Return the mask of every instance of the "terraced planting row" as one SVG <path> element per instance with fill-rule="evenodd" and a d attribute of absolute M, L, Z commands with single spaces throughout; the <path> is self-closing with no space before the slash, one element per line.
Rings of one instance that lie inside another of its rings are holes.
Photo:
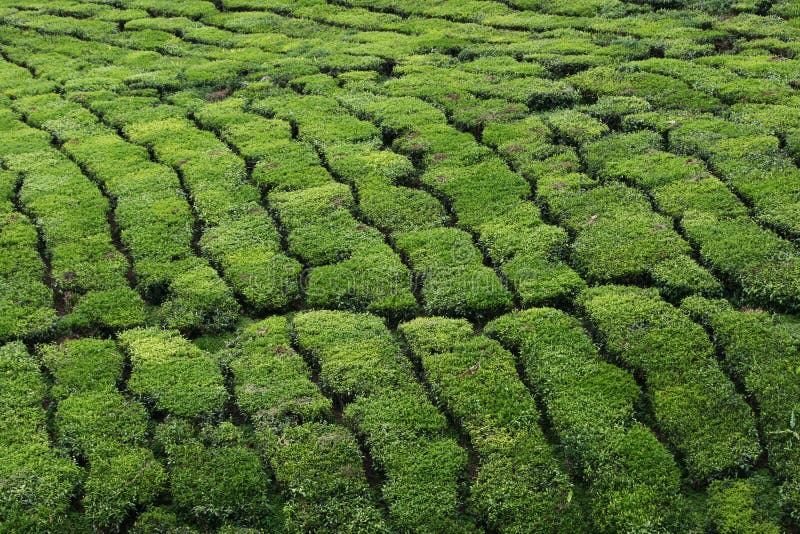
<path fill-rule="evenodd" d="M 528 0 L 305 0 L 0 0 L 0 528 L 0 532 L 505 532 L 623 532 L 794 533 L 800 524 L 800 351 L 800 135 L 799 5 L 795 0 L 687 2 L 584 0 L 557 3 Z"/>

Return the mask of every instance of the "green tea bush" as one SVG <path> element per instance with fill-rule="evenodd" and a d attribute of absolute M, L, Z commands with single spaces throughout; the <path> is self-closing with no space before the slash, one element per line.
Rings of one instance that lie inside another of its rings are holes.
<path fill-rule="evenodd" d="M 298 126 L 298 139 L 312 143 L 319 148 L 342 143 L 352 143 L 366 141 L 376 142 L 380 132 L 370 123 L 345 114 L 337 102 L 328 96 L 283 94 L 278 96 L 255 100 L 251 106 L 254 111 L 285 120 Z"/>
<path fill-rule="evenodd" d="M 761 134 L 758 127 L 748 124 L 738 124 L 719 119 L 699 119 L 695 121 L 687 121 L 669 133 L 670 147 L 679 152 L 695 154 L 707 160 L 711 168 L 733 188 L 741 197 L 754 206 L 758 218 L 779 231 L 793 236 L 797 235 L 796 221 L 797 203 L 795 198 L 800 182 L 800 172 L 789 157 L 780 148 L 780 142 L 777 137 Z"/>
<path fill-rule="evenodd" d="M 167 477 L 163 468 L 150 450 L 140 447 L 115 447 L 112 453 L 107 453 L 93 459 L 84 486 L 84 496 L 82 502 L 87 517 L 95 527 L 118 528 L 128 516 L 131 510 L 147 505 L 155 501 L 165 487 Z"/>
<path fill-rule="evenodd" d="M 15 98 L 29 95 L 46 93 L 52 91 L 56 85 L 55 81 L 43 79 L 32 79 L 30 73 L 27 69 L 5 61 L 0 64 L 0 71 L 3 75 L 2 77 L 3 81 L 0 85 L 0 93 L 5 97 L 11 97 Z"/>
<path fill-rule="evenodd" d="M 388 97 L 379 95 L 365 94 L 346 94 L 339 98 L 347 108 L 353 110 L 358 116 L 378 123 L 385 133 L 395 136 L 412 132 L 422 125 L 446 122 L 446 117 L 442 111 L 418 98 L 409 96 Z"/>
<path fill-rule="evenodd" d="M 797 255 L 790 242 L 783 239 L 745 217 L 721 220 L 708 216 L 698 216 L 683 220 L 682 224 L 689 240 L 698 244 L 701 257 L 723 276 L 733 280 L 741 289 L 741 296 L 746 302 L 775 306 L 779 309 L 797 310 L 798 280 L 799 265 Z"/>
<path fill-rule="evenodd" d="M 69 340 L 59 344 L 40 345 L 38 352 L 43 363 L 54 377 L 50 392 L 51 396 L 57 399 L 63 399 L 75 393 L 113 389 L 122 378 L 124 360 L 113 341 L 93 338 Z"/>
<path fill-rule="evenodd" d="M 288 249 L 310 267 L 307 298 L 310 305 L 340 307 L 354 309 L 367 309 L 392 316 L 405 316 L 417 306 L 410 289 L 410 275 L 395 253 L 385 244 L 379 231 L 358 221 L 351 212 L 355 206 L 349 186 L 334 182 L 328 185 L 309 188 L 298 191 L 276 192 L 270 195 L 270 201 L 283 225 L 288 229 Z"/>
<path fill-rule="evenodd" d="M 0 210 L 0 277 L 0 340 L 7 340 L 13 338 L 31 338 L 45 334 L 53 327 L 56 318 L 52 291 L 44 282 L 45 267 L 37 249 L 39 241 L 36 229 L 28 217 L 12 208 L 12 201 L 17 183 L 17 176 L 10 172 L 0 171 L 0 187 L 2 191 Z"/>
<path fill-rule="evenodd" d="M 238 313 L 238 306 L 230 290 L 220 279 L 215 271 L 191 255 L 192 219 L 188 204 L 176 191 L 180 191 L 180 183 L 176 176 L 164 177 L 170 170 L 152 166 L 145 150 L 138 150 L 112 134 L 113 130 L 92 126 L 99 134 L 86 138 L 81 129 L 76 133 L 61 133 L 67 137 L 64 147 L 77 160 L 83 163 L 117 200 L 122 241 L 130 247 L 135 267 L 143 280 L 142 292 L 158 301 L 169 296 L 159 312 L 166 326 L 190 330 L 226 328 Z M 78 104 L 52 100 L 47 107 L 51 113 L 79 117 L 82 123 L 97 124 L 97 118 Z M 122 309 L 107 317 L 118 317 L 117 322 L 108 326 L 133 326 L 137 306 L 123 302 Z M 122 155 L 127 168 L 144 179 L 131 183 L 120 179 L 120 162 L 116 155 Z M 75 319 L 77 325 L 100 315 L 87 307 L 81 307 Z M 152 226 L 146 224 L 148 217 L 142 217 L 138 209 L 142 201 L 146 201 L 154 219 Z M 115 147 L 115 151 L 95 151 L 92 145 L 96 140 L 105 148 Z M 177 240 L 171 250 L 161 250 L 165 240 Z M 154 179 L 159 181 L 156 191 L 140 189 L 145 185 L 152 185 Z M 182 225 L 183 231 L 169 234 L 167 228 Z M 153 203 L 151 195 L 163 192 L 165 197 Z M 97 306 L 107 310 L 108 302 L 98 298 Z M 183 256 L 190 260 L 176 264 Z"/>
<path fill-rule="evenodd" d="M 144 407 L 138 402 L 126 400 L 118 391 L 110 389 L 74 393 L 59 402 L 55 418 L 55 425 L 57 429 L 59 442 L 81 455 L 91 458 L 96 455 L 101 456 L 110 445 L 119 443 L 142 444 L 147 427 L 148 415 Z"/>
<path fill-rule="evenodd" d="M 772 302 L 782 307 L 792 309 L 794 255 L 787 242 L 768 230 L 759 227 L 747 217 L 748 209 L 718 179 L 709 174 L 702 162 L 657 150 L 660 140 L 654 133 L 643 131 L 637 133 L 611 136 L 588 146 L 585 151 L 585 157 L 589 165 L 604 179 L 620 179 L 631 182 L 651 194 L 656 205 L 676 219 L 690 241 L 699 251 L 701 256 L 713 270 L 738 287 L 745 298 L 754 303 Z M 700 146 L 702 140 L 716 137 L 721 128 L 712 130 L 710 123 L 698 121 L 676 129 L 675 136 L 688 146 Z M 706 282 L 699 286 L 706 295 L 714 296 L 714 287 Z M 727 131 L 734 132 L 738 126 L 730 124 Z M 680 297 L 681 293 L 669 292 L 669 296 Z M 659 276 L 654 269 L 653 277 Z"/>
<path fill-rule="evenodd" d="M 773 471 L 784 483 L 781 500 L 786 510 L 794 517 L 798 517 L 798 479 L 800 472 L 800 456 L 795 448 L 794 421 L 800 392 L 794 376 L 800 365 L 800 359 L 793 339 L 788 333 L 782 330 L 769 313 L 758 310 L 736 310 L 726 301 L 691 297 L 682 301 L 681 308 L 711 331 L 717 345 L 724 353 L 722 364 L 727 371 L 744 385 L 745 390 L 754 398 L 759 410 L 758 422 L 769 457 L 769 464 Z"/>
<path fill-rule="evenodd" d="M 756 438 L 755 422 L 751 409 L 736 392 L 733 383 L 722 373 L 715 360 L 711 343 L 703 330 L 658 296 L 656 290 L 622 286 L 603 286 L 586 290 L 580 295 L 577 303 L 587 315 L 608 353 L 642 375 L 655 423 L 681 455 L 692 480 L 698 483 L 748 466 L 759 455 L 760 447 Z"/>
<path fill-rule="evenodd" d="M 135 522 L 131 528 L 131 532 L 138 534 L 145 534 L 151 532 L 173 532 L 177 534 L 196 534 L 198 531 L 190 526 L 185 522 L 178 519 L 177 514 L 167 507 L 155 507 L 151 506 L 138 515 Z"/>
<path fill-rule="evenodd" d="M 237 405 L 256 422 L 258 443 L 267 457 L 278 481 L 283 486 L 286 499 L 283 509 L 289 529 L 302 530 L 316 529 L 325 530 L 366 528 L 370 530 L 386 531 L 384 521 L 375 505 L 364 473 L 361 454 L 354 436 L 343 426 L 325 422 L 331 415 L 332 403 L 311 380 L 311 372 L 303 359 L 291 347 L 291 335 L 286 317 L 274 316 L 247 326 L 238 333 L 227 364 L 233 374 Z"/>
<path fill-rule="evenodd" d="M 446 212 L 438 200 L 425 191 L 399 185 L 410 181 L 415 169 L 408 158 L 387 150 L 376 150 L 368 145 L 353 144 L 331 147 L 324 152 L 329 166 L 339 178 L 352 185 L 358 196 L 358 211 L 385 233 L 391 233 L 443 226 L 447 219 Z"/>
<path fill-rule="evenodd" d="M 721 104 L 718 99 L 690 87 L 682 81 L 659 74 L 644 72 L 628 72 L 612 67 L 602 66 L 593 68 L 569 77 L 566 80 L 586 96 L 595 97 L 622 95 L 640 97 L 656 108 L 671 109 L 685 109 L 704 112 L 712 112 L 720 109 Z"/>
<path fill-rule="evenodd" d="M 670 58 L 653 58 L 642 61 L 633 62 L 626 65 L 628 69 L 655 73 L 676 78 L 690 85 L 694 88 L 716 97 L 726 104 L 734 104 L 743 102 L 762 103 L 778 103 L 787 101 L 791 97 L 792 89 L 788 84 L 773 80 L 746 78 L 729 71 Z"/>
<path fill-rule="evenodd" d="M 466 470 L 466 454 L 447 433 L 447 420 L 429 402 L 423 389 L 414 379 L 409 361 L 404 358 L 399 346 L 379 317 L 339 312 L 319 311 L 300 314 L 293 321 L 299 347 L 319 363 L 321 385 L 343 400 L 355 399 L 345 410 L 345 418 L 353 422 L 358 432 L 363 435 L 373 457 L 387 476 L 382 495 L 388 504 L 391 518 L 398 527 L 412 531 L 466 529 L 458 513 L 459 500 L 458 491 L 459 480 Z"/>
<path fill-rule="evenodd" d="M 393 149 L 410 156 L 423 173 L 419 181 L 427 188 L 446 200 L 456 218 L 459 226 L 476 234 L 492 259 L 518 294 L 524 305 L 565 302 L 585 285 L 577 273 L 559 259 L 566 237 L 555 228 L 544 224 L 535 206 L 526 200 L 530 194 L 530 187 L 523 178 L 515 174 L 498 158 L 492 155 L 472 137 L 442 124 L 425 132 L 413 131 L 394 141 Z M 392 97 L 386 101 L 386 106 L 399 99 Z M 424 113 L 425 105 L 419 104 L 419 113 Z M 383 121 L 379 115 L 372 115 L 374 120 Z M 453 142 L 457 139 L 461 142 L 459 148 Z M 435 109 L 428 104 L 432 116 Z M 448 310 L 436 313 L 452 314 Z M 440 270 L 447 264 L 442 262 Z"/>
<path fill-rule="evenodd" d="M 78 167 L 59 152 L 52 148 L 49 141 L 27 125 L 14 119 L 12 115 L 6 113 L 0 123 L 0 134 L 4 140 L 2 156 L 8 168 L 21 176 L 22 183 L 19 193 L 19 202 L 38 226 L 48 252 L 54 283 L 63 296 L 68 311 L 85 295 L 94 291 L 116 290 L 128 287 L 125 275 L 127 260 L 114 248 L 106 212 L 111 208 L 95 184 L 83 175 Z M 131 308 L 142 308 L 141 298 L 132 293 L 117 294 L 118 299 L 108 302 L 105 310 L 122 317 L 121 326 L 131 326 L 124 318 Z M 132 317 L 133 325 L 142 317 Z M 22 144 L 13 139 L 24 138 Z"/>
<path fill-rule="evenodd" d="M 504 350 L 498 342 L 481 336 L 473 337 L 471 325 L 465 319 L 447 319 L 434 317 L 417 319 L 400 325 L 400 331 L 408 343 L 414 357 L 421 365 L 434 397 L 466 432 L 480 459 L 477 476 L 472 484 L 471 493 L 476 511 L 488 525 L 510 531 L 569 531 L 580 527 L 580 511 L 571 501 L 572 485 L 556 461 L 538 424 L 539 414 L 533 398 L 517 374 L 512 354 Z"/>
<path fill-rule="evenodd" d="M 126 3 L 128 7 L 136 9 L 144 9 L 159 16 L 171 16 L 178 17 L 199 18 L 217 13 L 216 9 L 213 2 L 201 0 L 186 0 L 176 4 L 160 0 L 134 0 Z"/>
<path fill-rule="evenodd" d="M 291 531 L 339 532 L 343 529 L 355 531 L 384 532 L 390 531 L 381 513 L 375 505 L 363 469 L 363 459 L 355 437 L 343 426 L 319 422 L 310 422 L 287 428 L 278 439 L 267 432 L 264 440 L 275 445 L 270 455 L 276 478 L 292 497 L 284 508 L 287 529 Z"/>
<path fill-rule="evenodd" d="M 303 421 L 323 419 L 331 412 L 331 401 L 322 395 L 318 388 L 311 380 L 311 372 L 303 360 L 292 348 L 289 328 L 286 319 L 281 316 L 274 316 L 247 326 L 238 333 L 234 347 L 233 356 L 227 364 L 233 374 L 237 405 L 246 413 L 256 418 L 278 423 L 285 419 Z"/>
<path fill-rule="evenodd" d="M 116 383 L 122 376 L 122 359 L 113 342 L 86 338 L 42 347 L 41 351 L 42 359 L 56 379 L 52 392 L 61 398 L 55 413 L 54 424 L 59 443 L 87 460 L 89 465 L 82 502 L 87 519 L 96 528 L 117 529 L 134 507 L 153 502 L 163 489 L 166 478 L 163 469 L 150 450 L 142 447 L 148 424 L 148 415 L 144 407 L 137 402 L 128 400 L 116 390 Z M 75 358 L 86 359 L 73 368 Z"/>
<path fill-rule="evenodd" d="M 15 142 L 4 137 L 4 158 L 6 167 L 22 175 L 22 187 L 19 194 L 20 203 L 34 218 L 45 238 L 45 245 L 49 247 L 54 278 L 60 290 L 82 294 L 94 289 L 103 289 L 127 285 L 124 278 L 125 258 L 115 251 L 111 241 L 111 233 L 105 214 L 109 208 L 108 203 L 94 184 L 80 172 L 77 166 L 51 147 L 49 142 L 36 135 L 38 148 L 30 146 L 15 151 Z M 8 135 L 20 138 L 26 131 L 35 131 L 20 121 L 3 121 L 3 126 L 14 131 Z M 62 211 L 67 204 L 77 207 L 66 214 Z M 64 218 L 64 222 L 55 226 L 56 217 Z M 59 203 L 59 196 L 64 196 Z"/>
<path fill-rule="evenodd" d="M 395 242 L 397 248 L 407 259 L 416 276 L 422 281 L 421 293 L 425 310 L 431 314 L 477 317 L 487 317 L 506 310 L 511 306 L 511 295 L 491 268 L 484 266 L 481 253 L 475 246 L 470 235 L 458 229 L 444 227 L 397 234 Z"/>
<path fill-rule="evenodd" d="M 254 182 L 264 189 L 280 191 L 304 189 L 327 184 L 333 181 L 328 171 L 320 164 L 318 156 L 312 147 L 306 143 L 284 140 L 277 140 L 265 145 L 259 149 L 259 158 L 253 169 L 252 176 Z"/>
<path fill-rule="evenodd" d="M 201 248 L 213 262 L 221 267 L 225 279 L 235 292 L 249 305 L 258 310 L 283 308 L 296 298 L 299 290 L 297 284 L 301 268 L 299 263 L 281 253 L 279 235 L 266 211 L 261 208 L 258 189 L 245 182 L 245 163 L 210 132 L 197 130 L 188 119 L 176 119 L 147 122 L 126 122 L 126 129 L 131 139 L 152 149 L 159 161 L 169 164 L 179 171 L 184 184 L 192 196 L 192 206 L 206 228 L 200 242 Z"/>
<path fill-rule="evenodd" d="M 708 508 L 711 521 L 716 531 L 721 534 L 745 531 L 765 533 L 778 533 L 782 531 L 780 523 L 780 513 L 777 506 L 778 498 L 778 493 L 768 475 L 762 474 L 756 474 L 747 479 L 714 481 L 709 488 L 709 503 Z"/>
<path fill-rule="evenodd" d="M 547 114 L 544 118 L 547 125 L 552 131 L 556 140 L 560 140 L 568 144 L 579 145 L 592 141 L 608 133 L 609 129 L 605 124 L 584 113 L 574 110 L 562 110 Z"/>
<path fill-rule="evenodd" d="M 42 407 L 45 399 L 46 387 L 37 362 L 28 352 L 22 342 L 12 342 L 0 347 L 0 429 L 0 454 L 4 460 L 0 464 L 0 521 L 9 531 L 30 532 L 59 528 L 64 523 L 71 497 L 76 494 L 78 484 L 82 477 L 82 470 L 69 458 L 50 447 L 45 422 L 45 413 Z"/>
<path fill-rule="evenodd" d="M 416 301 L 410 291 L 410 274 L 390 248 L 383 243 L 380 233 L 357 221 L 353 216 L 354 205 L 347 187 L 331 181 L 325 186 L 313 187 L 313 182 L 299 192 L 279 186 L 269 197 L 283 225 L 288 231 L 288 242 L 290 250 L 307 264 L 315 267 L 308 272 L 306 298 L 309 306 L 367 310 L 397 318 L 410 316 L 416 308 Z M 261 156 L 269 158 L 273 138 L 278 142 L 288 142 L 302 149 L 303 145 L 290 141 L 291 133 L 286 122 L 266 119 L 254 114 L 243 112 L 244 102 L 229 98 L 222 103 L 204 107 L 194 116 L 219 130 L 234 146 L 252 154 L 254 163 Z M 244 135 L 250 136 L 255 131 L 269 132 L 277 125 L 278 131 L 260 136 L 243 147 Z M 222 126 L 223 122 L 242 125 L 242 134 L 232 133 L 230 127 Z M 308 153 L 308 166 L 315 165 L 322 170 L 316 155 Z M 319 176 L 331 180 L 324 170 Z M 277 167 L 275 171 L 282 174 L 283 168 Z"/>
<path fill-rule="evenodd" d="M 662 262 L 688 254 L 690 247 L 673 228 L 670 220 L 654 212 L 645 196 L 638 191 L 619 183 L 603 185 L 585 175 L 573 174 L 552 174 L 539 179 L 539 195 L 551 214 L 576 235 L 570 254 L 579 271 L 590 281 L 600 282 L 617 281 L 642 281 L 648 278 L 651 271 Z"/>
<path fill-rule="evenodd" d="M 747 215 L 747 209 L 721 181 L 709 173 L 702 161 L 677 155 L 660 150 L 660 137 L 650 130 L 635 133 L 610 136 L 607 140 L 592 144 L 585 149 L 585 158 L 592 162 L 596 173 L 603 179 L 619 179 L 643 189 L 651 194 L 655 205 L 661 210 L 675 218 L 685 217 L 692 212 L 713 214 L 720 217 Z"/>
<path fill-rule="evenodd" d="M 224 422 L 215 427 L 205 426 L 197 431 L 185 420 L 169 418 L 156 429 L 155 441 L 166 454 L 172 498 L 178 511 L 202 525 L 217 525 L 226 520 L 236 520 L 259 528 L 275 528 L 279 523 L 278 505 L 267 473 L 264 469 L 258 454 L 251 446 L 247 436 L 230 422 Z"/>
<path fill-rule="evenodd" d="M 132 367 L 128 388 L 155 408 L 183 417 L 208 418 L 220 413 L 228 396 L 223 383 L 223 378 L 218 359 L 198 348 L 189 341 L 181 337 L 177 331 L 150 328 L 129 330 L 119 335 L 119 342 L 130 358 Z"/>
<path fill-rule="evenodd" d="M 29 532 L 63 528 L 70 505 L 70 498 L 77 493 L 77 486 L 81 477 L 81 469 L 70 459 L 56 453 L 47 446 L 46 442 L 36 441 L 30 443 L 2 444 L 0 448 L 4 461 L 0 467 L 0 473 L 4 481 L 0 498 L 0 518 L 8 531 Z"/>
<path fill-rule="evenodd" d="M 671 454 L 646 427 L 636 421 L 634 409 L 642 393 L 630 373 L 604 361 L 577 319 L 552 308 L 537 308 L 503 316 L 487 324 L 486 334 L 497 339 L 506 347 L 518 352 L 526 376 L 541 397 L 550 419 L 568 456 L 589 483 L 593 526 L 599 530 L 610 532 L 640 528 L 675 528 L 679 525 L 681 508 L 680 485 L 680 471 Z"/>
<path fill-rule="evenodd" d="M 800 496 L 795 449 L 797 265 L 798 209 L 798 13 L 792 1 L 574 0 L 567 2 L 467 0 L 303 0 L 95 0 L 13 0 L 0 7 L 0 343 L 0 397 L 0 532 L 382 532 L 783 531 L 797 523 Z M 424 318 L 405 324 L 397 335 L 386 327 L 425 313 L 484 320 L 532 306 L 490 322 L 481 336 L 464 320 Z M 651 289 L 591 287 L 608 282 L 637 284 Z M 581 328 L 582 323 L 605 345 L 600 353 Z M 297 315 L 261 318 L 280 309 Z M 576 310 L 583 323 L 555 309 Z"/>

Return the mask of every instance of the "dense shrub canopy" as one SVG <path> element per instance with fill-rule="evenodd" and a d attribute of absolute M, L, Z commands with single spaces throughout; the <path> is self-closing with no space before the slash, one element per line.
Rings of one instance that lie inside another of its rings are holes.
<path fill-rule="evenodd" d="M 800 1 L 777 0 L 0 0 L 0 532 L 254 533 L 258 532 L 549 533 L 602 532 L 781 533 L 800 527 Z"/>

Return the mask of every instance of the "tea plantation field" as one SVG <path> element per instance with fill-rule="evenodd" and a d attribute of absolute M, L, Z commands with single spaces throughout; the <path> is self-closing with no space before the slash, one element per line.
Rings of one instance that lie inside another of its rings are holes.
<path fill-rule="evenodd" d="M 800 0 L 0 0 L 0 533 L 666 533 L 794 533 L 800 522 Z"/>

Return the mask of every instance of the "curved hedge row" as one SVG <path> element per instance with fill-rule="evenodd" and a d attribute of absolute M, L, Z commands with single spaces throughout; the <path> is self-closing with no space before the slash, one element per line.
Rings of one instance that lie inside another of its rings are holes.
<path fill-rule="evenodd" d="M 22 342 L 12 342 L 0 347 L 0 439 L 0 478 L 3 482 L 0 494 L 0 522 L 8 531 L 30 532 L 59 529 L 68 524 L 67 513 L 70 507 L 70 501 L 81 478 L 80 468 L 68 457 L 52 449 L 50 445 L 43 406 L 46 394 L 46 385 L 39 371 L 39 364 L 28 352 Z"/>
<path fill-rule="evenodd" d="M 505 346 L 518 352 L 524 374 L 542 400 L 549 419 L 575 468 L 589 484 L 592 526 L 600 532 L 629 532 L 639 530 L 679 530 L 692 528 L 681 493 L 681 472 L 672 455 L 649 429 L 635 419 L 635 408 L 642 394 L 631 373 L 604 361 L 577 319 L 552 308 L 538 308 L 508 314 L 489 323 L 486 328 L 487 335 L 496 338 Z"/>
<path fill-rule="evenodd" d="M 222 0 L 0 1 L 0 343 L 0 439 L 0 532 L 204 532 L 589 531 L 791 532 L 798 522 L 794 416 L 797 339 L 796 311 L 798 103 L 798 16 L 792 1 L 486 0 Z M 604 346 L 594 347 L 584 325 Z"/>
<path fill-rule="evenodd" d="M 690 477 L 697 484 L 715 477 L 748 469 L 761 452 L 752 410 L 735 390 L 733 383 L 723 374 L 714 358 L 713 346 L 700 326 L 692 322 L 676 308 L 661 299 L 655 290 L 620 286 L 603 286 L 589 289 L 579 296 L 578 305 L 586 314 L 602 341 L 605 350 L 635 372 L 641 373 L 656 424 L 680 454 Z"/>
<path fill-rule="evenodd" d="M 85 177 L 77 166 L 51 146 L 51 136 L 21 123 L 10 110 L 4 108 L 0 124 L 3 146 L 0 153 L 3 165 L 18 176 L 21 183 L 18 193 L 19 204 L 33 219 L 39 230 L 48 258 L 52 283 L 62 301 L 62 313 L 73 312 L 67 323 L 77 326 L 108 328 L 123 328 L 140 324 L 144 319 L 144 305 L 138 294 L 131 290 L 125 277 L 129 267 L 125 257 L 114 247 L 109 223 L 106 215 L 111 207 L 95 184 Z"/>
<path fill-rule="evenodd" d="M 156 160 L 173 168 L 180 178 L 190 197 L 193 210 L 203 227 L 198 244 L 200 249 L 221 271 L 226 282 L 247 305 L 257 312 L 284 308 L 293 302 L 298 292 L 298 278 L 301 268 L 297 261 L 289 258 L 281 252 L 279 234 L 266 210 L 261 206 L 259 190 L 247 182 L 245 162 L 211 133 L 198 130 L 191 121 L 181 116 L 181 109 L 161 106 L 161 110 L 169 109 L 176 116 L 151 119 L 140 114 L 125 114 L 131 105 L 157 105 L 159 100 L 137 100 L 130 102 L 113 100 L 93 101 L 92 107 L 111 117 L 131 141 L 151 149 Z"/>
<path fill-rule="evenodd" d="M 473 334 L 472 327 L 465 319 L 417 318 L 399 326 L 399 330 L 409 345 L 413 356 L 420 365 L 434 397 L 466 432 L 479 457 L 477 473 L 471 487 L 471 497 L 478 512 L 489 528 L 507 532 L 572 532 L 583 527 L 581 509 L 574 498 L 573 485 L 558 463 L 538 423 L 540 415 L 532 396 L 517 375 L 513 355 L 502 348 L 497 341 Z"/>
<path fill-rule="evenodd" d="M 236 401 L 241 410 L 255 422 L 258 439 L 278 482 L 283 486 L 286 502 L 283 508 L 289 531 L 314 531 L 327 532 L 367 530 L 377 532 L 387 531 L 386 523 L 371 494 L 363 468 L 363 459 L 354 435 L 345 427 L 333 422 L 332 403 L 311 380 L 311 371 L 300 356 L 292 349 L 289 325 L 284 317 L 274 316 L 247 326 L 239 331 L 227 364 L 233 375 Z"/>
<path fill-rule="evenodd" d="M 457 225 L 476 236 L 478 242 L 517 293 L 523 305 L 566 302 L 583 287 L 584 283 L 576 273 L 559 259 L 566 242 L 566 235 L 557 228 L 543 223 L 538 208 L 528 201 L 530 187 L 469 136 L 448 125 L 445 116 L 435 107 L 416 98 L 344 95 L 341 99 L 357 113 L 373 120 L 391 135 L 396 136 L 392 148 L 416 161 L 420 184 L 445 200 L 455 216 Z M 494 314 L 508 307 L 508 298 L 491 283 L 491 276 L 476 268 L 467 276 L 476 281 L 469 290 L 461 290 L 468 302 L 471 293 L 486 302 L 487 310 L 473 309 L 474 303 L 458 314 L 480 317 Z M 429 308 L 430 313 L 453 314 L 452 308 Z M 445 278 L 441 284 L 458 284 Z M 470 256 L 465 251 L 452 256 Z"/>
<path fill-rule="evenodd" d="M 312 311 L 299 314 L 292 321 L 299 348 L 309 354 L 314 365 L 318 366 L 321 387 L 333 394 L 338 403 L 346 404 L 343 415 L 362 436 L 377 466 L 386 477 L 381 491 L 387 503 L 394 528 L 408 532 L 455 531 L 471 530 L 468 520 L 460 514 L 461 500 L 459 485 L 466 472 L 467 455 L 447 429 L 447 419 L 429 402 L 424 390 L 415 379 L 410 364 L 404 357 L 397 342 L 380 319 L 371 315 L 329 311 Z"/>
<path fill-rule="evenodd" d="M 709 328 L 716 344 L 724 354 L 722 365 L 730 374 L 743 384 L 746 392 L 752 396 L 758 407 L 759 413 L 758 423 L 771 468 L 777 476 L 785 481 L 781 489 L 781 501 L 786 510 L 795 518 L 800 517 L 800 452 L 796 449 L 795 419 L 800 399 L 800 387 L 795 376 L 800 368 L 800 360 L 795 341 L 790 334 L 775 324 L 770 314 L 757 310 L 737 311 L 725 300 L 709 300 L 698 297 L 689 297 L 682 302 L 681 308 L 695 320 Z"/>
<path fill-rule="evenodd" d="M 58 345 L 45 345 L 40 348 L 41 357 L 54 379 L 51 395 L 59 401 L 53 418 L 59 445 L 86 461 L 88 474 L 83 484 L 82 503 L 86 519 L 93 528 L 118 529 L 133 509 L 154 502 L 165 488 L 167 477 L 163 468 L 146 445 L 149 415 L 141 403 L 126 398 L 117 390 L 116 384 L 122 380 L 123 358 L 112 341 L 86 338 L 64 342 Z"/>
<path fill-rule="evenodd" d="M 100 182 L 116 202 L 115 219 L 120 228 L 120 239 L 130 252 L 136 275 L 137 288 L 148 300 L 161 304 L 161 318 L 166 325 L 191 331 L 229 326 L 238 312 L 238 307 L 230 291 L 208 264 L 193 255 L 191 247 L 193 220 L 188 204 L 180 193 L 180 182 L 169 168 L 151 162 L 147 152 L 126 142 L 81 105 L 66 101 L 52 94 L 20 101 L 17 105 L 34 113 L 28 115 L 29 120 L 53 133 L 63 143 L 62 148 Z"/>
<path fill-rule="evenodd" d="M 0 340 L 4 341 L 14 338 L 28 339 L 46 334 L 53 326 L 56 320 L 52 290 L 45 282 L 46 267 L 38 251 L 39 239 L 36 228 L 28 217 L 15 208 L 14 204 L 20 181 L 18 174 L 8 171 L 0 171 L 0 264 L 0 285 L 3 289 L 0 299 Z"/>

